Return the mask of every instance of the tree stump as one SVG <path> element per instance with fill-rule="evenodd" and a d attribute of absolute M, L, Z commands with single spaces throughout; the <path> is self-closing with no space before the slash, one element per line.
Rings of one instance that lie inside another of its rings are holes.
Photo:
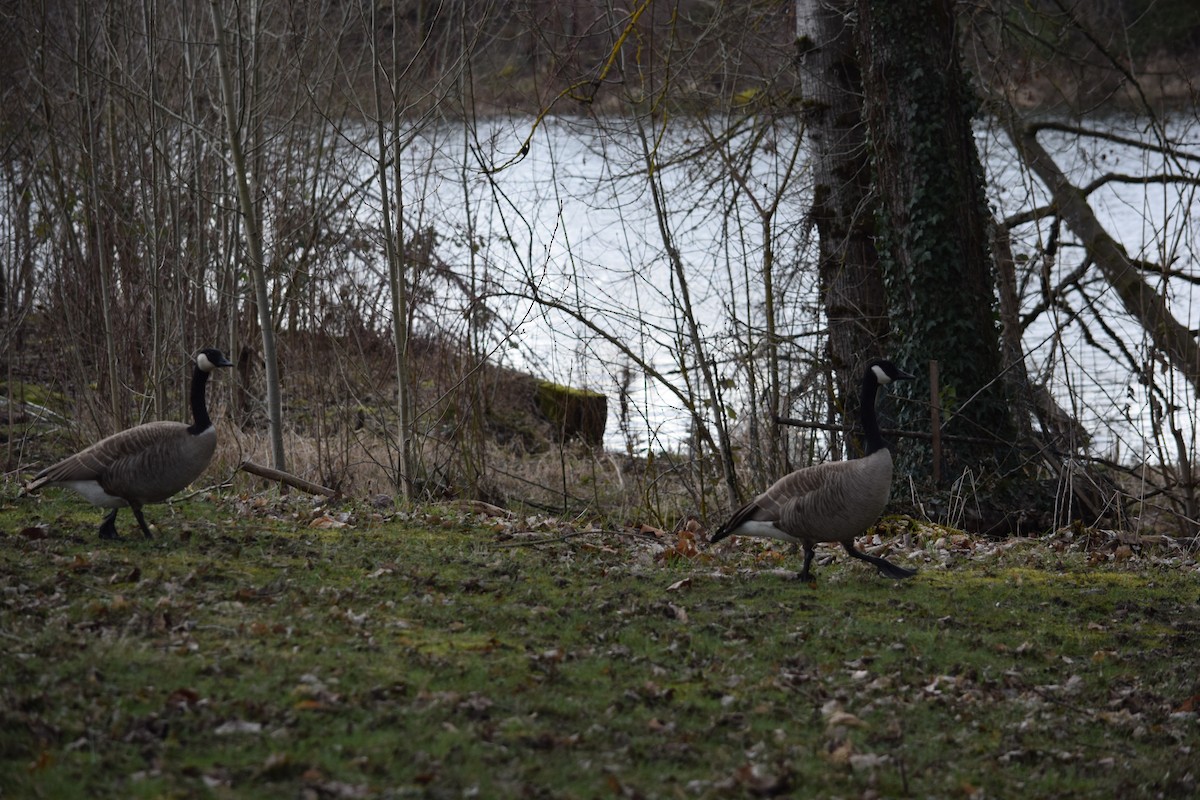
<path fill-rule="evenodd" d="M 566 441 L 575 437 L 592 446 L 602 445 L 607 419 L 607 396 L 601 393 L 569 387 L 542 380 L 537 383 L 535 398 L 538 411 L 551 423 L 560 441 Z"/>

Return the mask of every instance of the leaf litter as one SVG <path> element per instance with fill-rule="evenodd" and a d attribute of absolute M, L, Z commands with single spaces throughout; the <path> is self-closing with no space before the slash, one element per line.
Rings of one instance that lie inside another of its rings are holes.
<path fill-rule="evenodd" d="M 1027 539 L 989 540 L 907 519 L 888 519 L 859 545 L 918 567 L 919 577 L 899 584 L 822 547 L 815 586 L 797 582 L 798 554 L 745 538 L 713 547 L 694 518 L 671 530 L 635 521 L 616 527 L 462 504 L 416 511 L 377 504 L 332 506 L 298 499 L 247 495 L 217 505 L 217 516 L 183 519 L 186 535 L 100 547 L 85 535 L 15 533 L 0 540 L 4 687 L 0 690 L 2 790 L 18 793 L 111 789 L 111 797 L 206 791 L 233 797 L 285 793 L 311 797 L 432 796 L 780 796 L 798 792 L 847 796 L 1112 796 L 1114 792 L 1190 796 L 1196 783 L 1199 572 L 1194 543 L 1074 527 Z"/>

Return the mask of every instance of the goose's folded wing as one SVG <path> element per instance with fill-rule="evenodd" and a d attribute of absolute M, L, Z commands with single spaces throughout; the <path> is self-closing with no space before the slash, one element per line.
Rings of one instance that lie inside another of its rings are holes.
<path fill-rule="evenodd" d="M 773 522 L 781 520 L 786 513 L 795 513 L 790 510 L 802 507 L 808 502 L 807 496 L 821 489 L 822 481 L 820 474 L 824 465 L 796 470 L 779 479 L 766 490 L 733 513 L 727 522 L 722 525 L 710 541 L 714 543 L 730 535 L 743 524 L 749 522 Z"/>
<path fill-rule="evenodd" d="M 115 465 L 151 450 L 165 436 L 174 434 L 180 430 L 186 430 L 186 425 L 176 422 L 152 422 L 123 431 L 106 438 L 77 453 L 41 471 L 30 483 L 28 488 L 33 489 L 48 484 L 75 481 L 98 480 Z"/>

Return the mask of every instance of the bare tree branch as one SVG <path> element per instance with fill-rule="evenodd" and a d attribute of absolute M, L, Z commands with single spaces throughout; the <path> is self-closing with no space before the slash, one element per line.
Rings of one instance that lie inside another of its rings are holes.
<path fill-rule="evenodd" d="M 1189 330 L 1172 316 L 1163 299 L 1143 278 L 1122 246 L 1104 230 L 1079 188 L 1075 187 L 1038 141 L 1035 132 L 1011 119 L 1006 121 L 1006 128 L 1022 160 L 1042 181 L 1050 192 L 1058 212 L 1081 242 L 1108 282 L 1118 294 L 1125 309 L 1139 321 L 1158 347 L 1166 353 L 1172 363 L 1200 394 L 1200 347 Z"/>

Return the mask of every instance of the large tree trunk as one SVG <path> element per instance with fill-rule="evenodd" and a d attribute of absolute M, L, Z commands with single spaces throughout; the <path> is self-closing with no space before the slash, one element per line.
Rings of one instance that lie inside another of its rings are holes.
<path fill-rule="evenodd" d="M 854 0 L 797 0 L 797 45 L 804 90 L 805 129 L 811 143 L 814 184 L 811 216 L 819 236 L 819 271 L 824 307 L 829 326 L 828 353 L 834 376 L 834 406 L 847 430 L 853 430 L 858 418 L 858 385 L 866 361 L 883 353 L 882 344 L 888 328 L 883 285 L 875 242 L 875 205 L 871 190 L 870 167 L 862 117 L 862 83 L 853 34 Z"/>
<path fill-rule="evenodd" d="M 987 231 L 988 216 L 982 170 L 970 125 L 975 101 L 959 65 L 953 0 L 858 0 L 860 57 L 863 67 L 864 105 L 880 208 L 880 244 L 891 329 L 890 349 L 897 362 L 923 376 L 903 389 L 915 402 L 898 403 L 897 422 L 902 429 L 928 429 L 930 387 L 923 377 L 927 361 L 939 361 L 942 431 L 995 440 L 996 446 L 961 442 L 942 448 L 947 461 L 942 474 L 952 477 L 969 469 L 978 473 L 1010 449 L 1014 434 L 1010 408 L 1005 397 Z M 900 449 L 901 473 L 921 479 L 931 476 L 931 452 L 927 444 L 910 442 Z"/>

